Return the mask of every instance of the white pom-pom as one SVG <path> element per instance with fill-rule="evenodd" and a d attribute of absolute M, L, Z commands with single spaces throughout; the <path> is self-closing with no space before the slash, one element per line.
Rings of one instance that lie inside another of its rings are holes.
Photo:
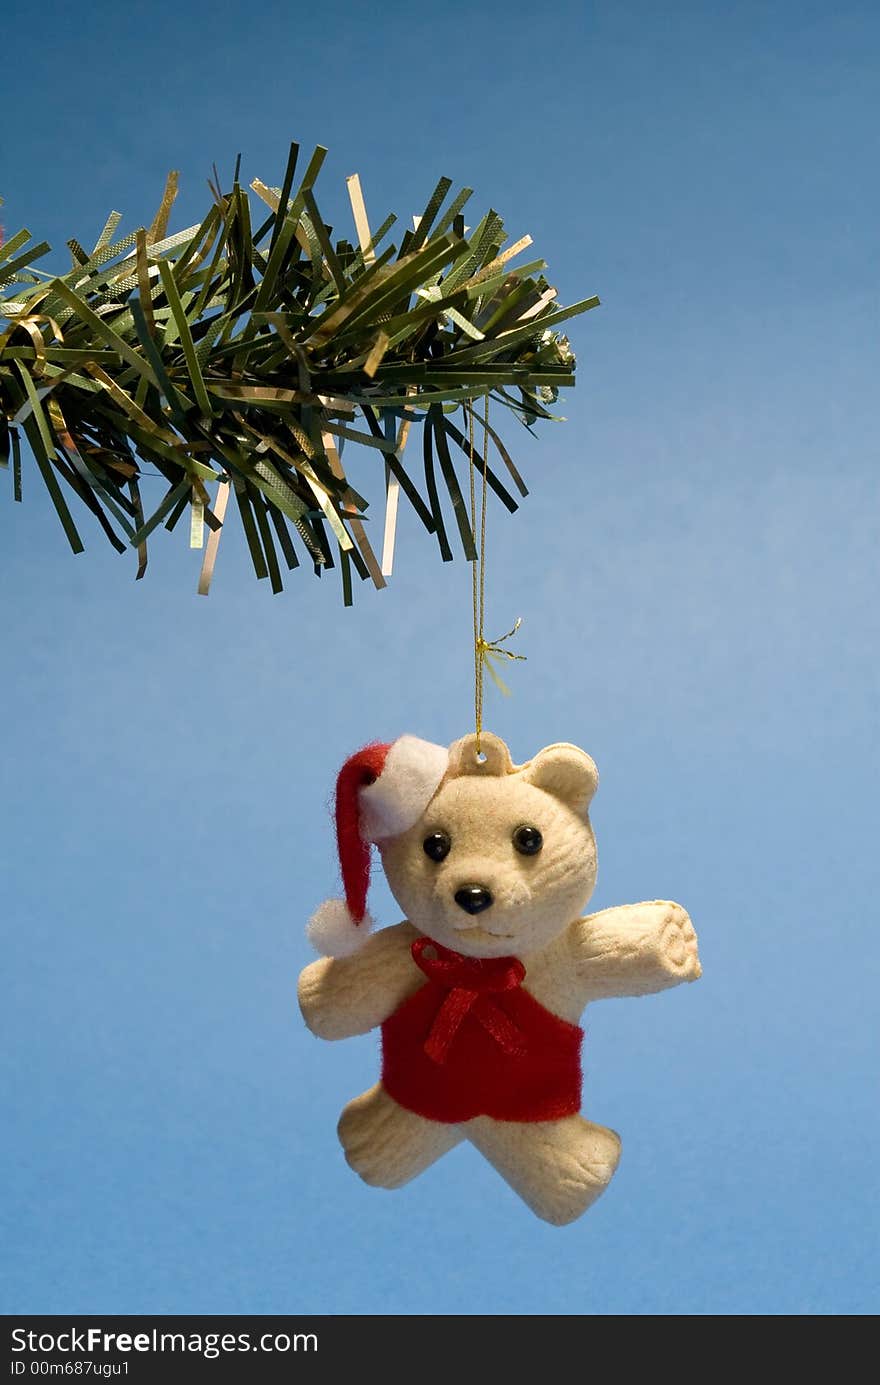
<path fill-rule="evenodd" d="M 373 921 L 368 912 L 360 923 L 356 923 L 343 899 L 331 899 L 322 903 L 311 917 L 306 930 L 310 942 L 317 952 L 328 957 L 343 957 L 352 955 L 363 946 L 369 934 Z"/>

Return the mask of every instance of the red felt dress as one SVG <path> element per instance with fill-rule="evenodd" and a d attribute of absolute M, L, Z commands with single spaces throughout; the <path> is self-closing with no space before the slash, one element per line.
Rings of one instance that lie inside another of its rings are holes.
<path fill-rule="evenodd" d="M 484 959 L 466 957 L 423 936 L 412 944 L 412 957 L 428 980 L 382 1025 L 383 1087 L 400 1105 L 427 1118 L 447 1123 L 458 1123 L 482 1115 L 509 1121 L 549 1121 L 580 1111 L 582 1079 L 580 1053 L 583 1030 L 546 1010 L 522 985 L 527 970 L 516 957 Z"/>

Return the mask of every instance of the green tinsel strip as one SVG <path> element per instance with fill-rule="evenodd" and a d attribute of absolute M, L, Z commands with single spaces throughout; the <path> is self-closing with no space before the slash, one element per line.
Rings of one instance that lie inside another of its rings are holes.
<path fill-rule="evenodd" d="M 35 266 L 50 249 L 24 229 L 0 244 L 0 466 L 12 462 L 14 498 L 21 499 L 20 430 L 24 433 L 73 552 L 84 548 L 65 491 L 94 514 L 114 548 L 138 552 L 138 577 L 146 570 L 148 538 L 163 520 L 170 530 L 190 506 L 192 546 L 218 528 L 209 483 L 231 482 L 243 528 L 256 575 L 282 590 L 276 541 L 289 571 L 299 565 L 290 530 L 302 541 L 316 571 L 338 564 L 346 603 L 351 601 L 352 572 L 381 581 L 363 525 L 367 503 L 347 479 L 352 456 L 396 482 L 428 532 L 436 534 L 444 560 L 452 557 L 437 480 L 443 479 L 464 556 L 473 559 L 475 542 L 449 442 L 468 467 L 467 428 L 453 421 L 487 395 L 528 424 L 546 418 L 560 388 L 574 385 L 575 358 L 558 326 L 599 303 L 595 296 L 560 309 L 539 260 L 514 268 L 528 237 L 506 252 L 502 219 L 492 210 L 468 233 L 461 218 L 469 188 L 449 198 L 452 182 L 441 178 L 401 245 L 380 247 L 395 219 L 391 215 L 370 238 L 357 179 L 348 180 L 359 243 L 335 237 L 318 210 L 313 188 L 327 151 L 316 149 L 297 187 L 298 147 L 293 144 L 281 188 L 250 184 L 270 213 L 254 230 L 248 196 L 237 179 L 225 194 L 215 176 L 212 204 L 200 225 L 166 234 L 178 176 L 171 174 L 152 227 L 113 241 L 121 216 L 111 212 L 91 253 L 71 239 L 72 269 L 54 278 Z M 521 495 L 528 493 L 504 444 L 477 412 L 479 447 L 490 445 Z M 396 438 L 421 425 L 424 493 L 405 464 Z M 491 467 L 486 479 L 508 509 L 517 504 Z M 159 476 L 164 493 L 147 495 Z"/>

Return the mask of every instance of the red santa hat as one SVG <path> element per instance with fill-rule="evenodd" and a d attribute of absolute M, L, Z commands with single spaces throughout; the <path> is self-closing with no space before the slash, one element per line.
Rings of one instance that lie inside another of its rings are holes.
<path fill-rule="evenodd" d="M 326 956 L 343 956 L 353 954 L 365 941 L 373 922 L 365 908 L 370 876 L 372 844 L 404 832 L 418 821 L 440 784 L 448 765 L 448 749 L 405 734 L 390 744 L 370 744 L 346 760 L 337 779 L 335 812 L 339 858 L 345 898 L 327 900 L 319 906 L 310 921 L 306 932 L 315 949 Z"/>

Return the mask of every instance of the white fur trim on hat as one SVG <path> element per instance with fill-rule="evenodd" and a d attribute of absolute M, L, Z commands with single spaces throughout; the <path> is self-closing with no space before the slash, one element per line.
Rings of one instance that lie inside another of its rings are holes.
<path fill-rule="evenodd" d="M 307 936 L 317 952 L 327 957 L 342 957 L 352 955 L 362 947 L 368 938 L 373 921 L 368 912 L 360 923 L 356 923 L 349 910 L 344 899 L 329 899 L 318 906 L 307 926 Z"/>
<path fill-rule="evenodd" d="M 360 830 L 364 839 L 373 842 L 402 833 L 418 821 L 440 784 L 448 768 L 448 749 L 409 735 L 403 735 L 390 746 L 382 773 L 376 781 L 362 789 L 360 795 Z"/>

